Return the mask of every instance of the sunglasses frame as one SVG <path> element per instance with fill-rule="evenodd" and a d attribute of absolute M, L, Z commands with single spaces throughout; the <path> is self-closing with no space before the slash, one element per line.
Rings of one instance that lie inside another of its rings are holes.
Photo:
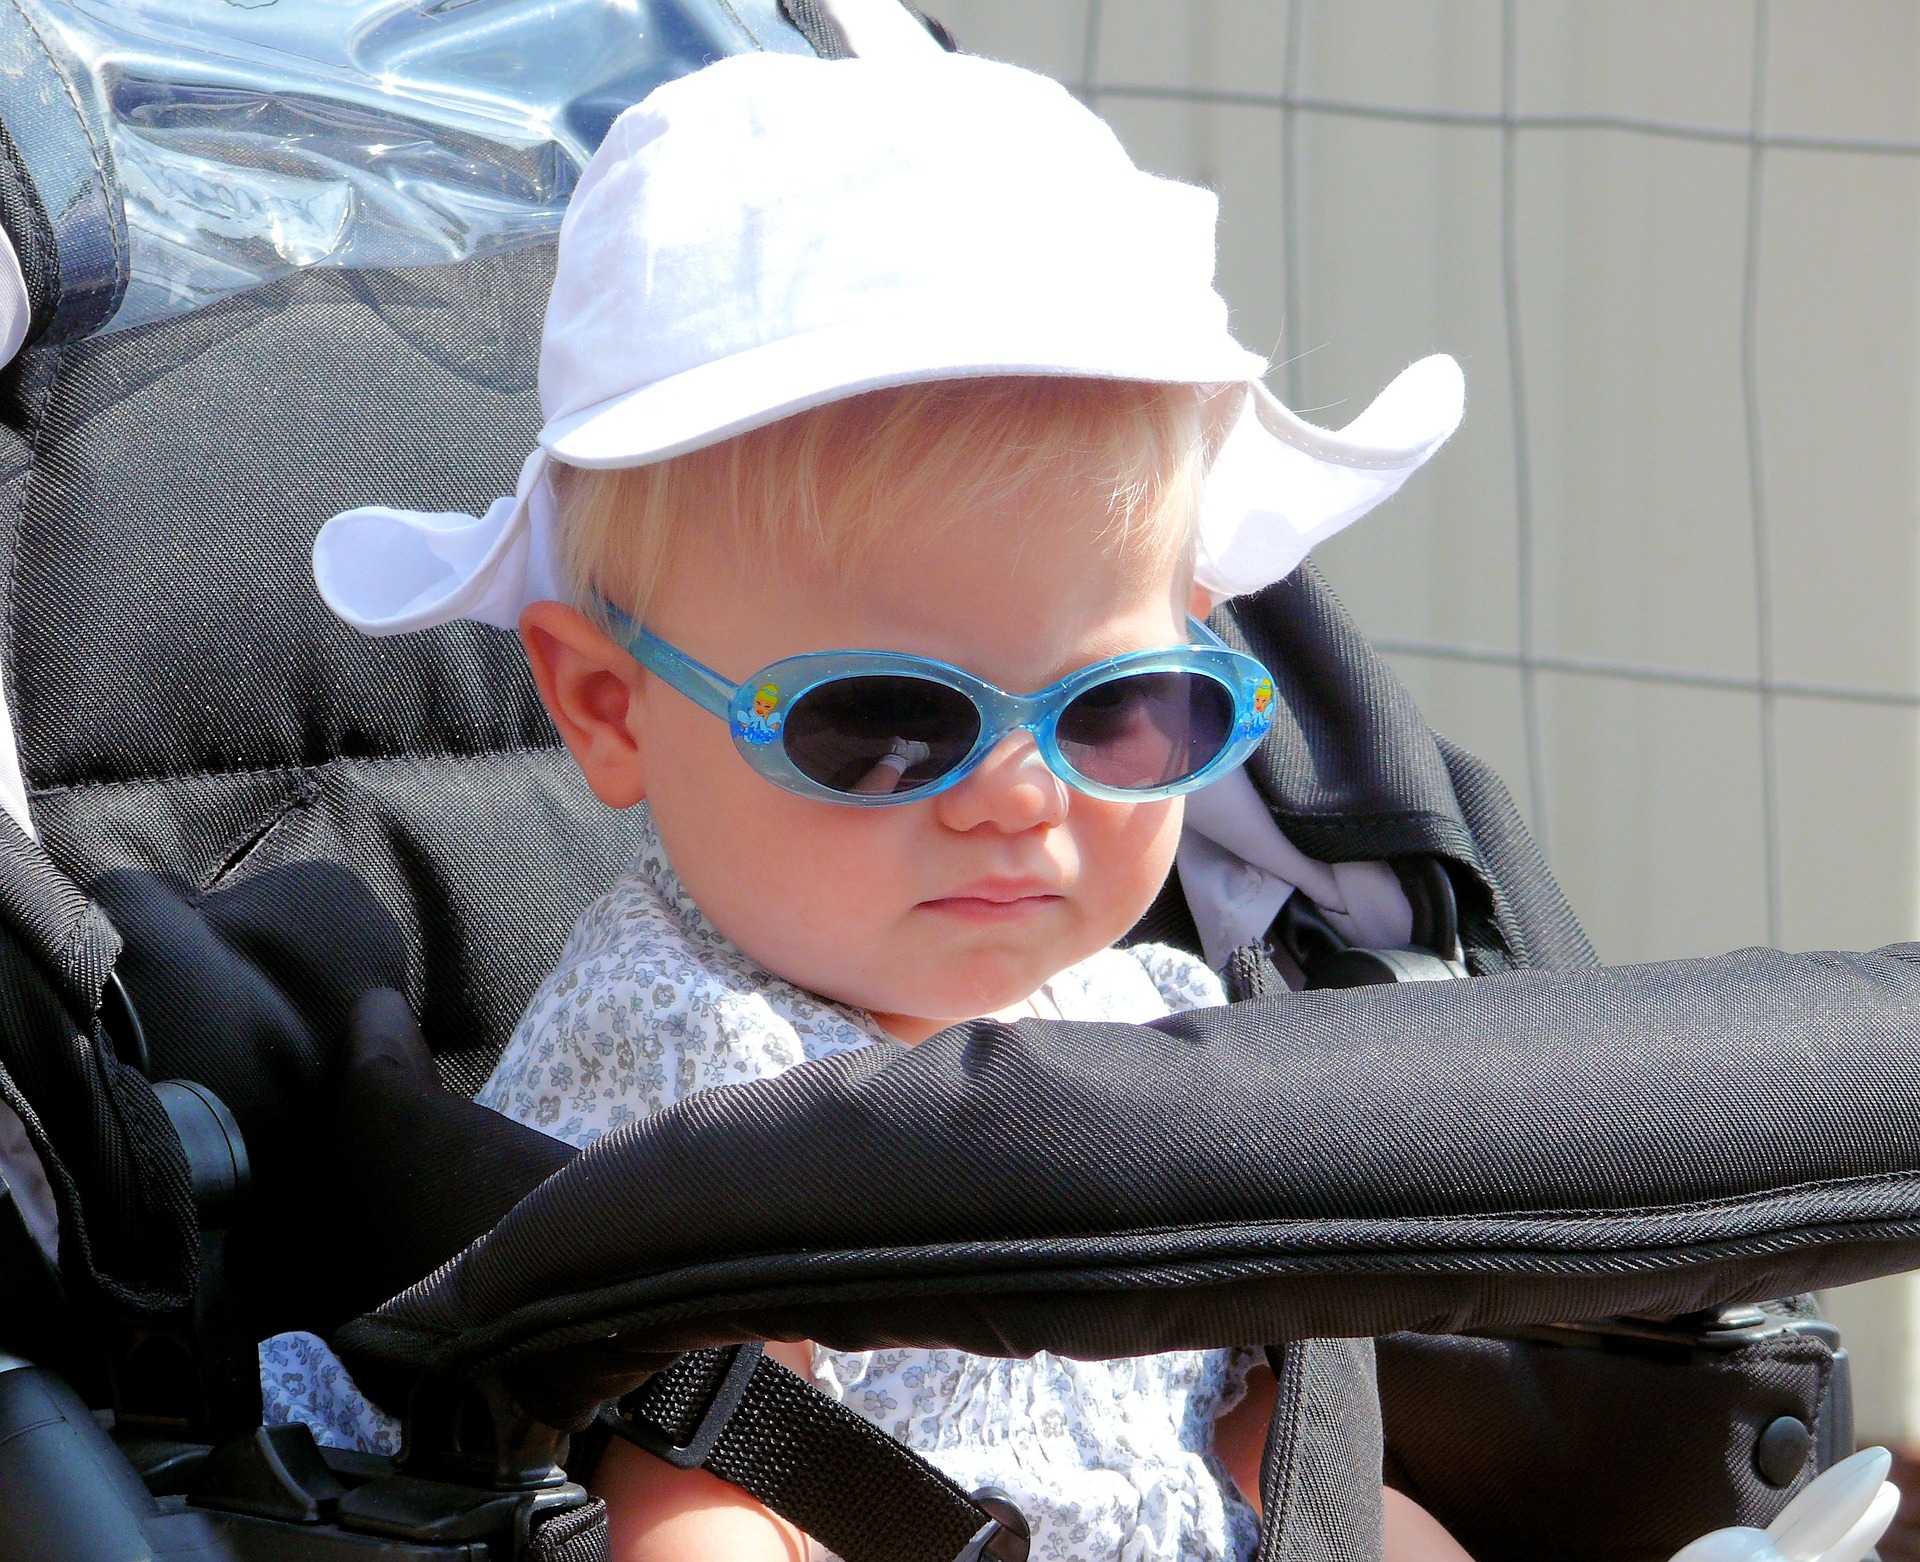
<path fill-rule="evenodd" d="M 776 661 L 737 685 L 607 605 L 609 617 L 636 662 L 705 710 L 726 721 L 738 752 L 760 776 L 784 790 L 808 798 L 854 807 L 889 806 L 928 800 L 962 781 L 1009 733 L 1028 731 L 1051 773 L 1078 791 L 1108 801 L 1139 802 L 1165 799 L 1197 789 L 1246 759 L 1269 731 L 1277 687 L 1262 663 L 1229 647 L 1196 618 L 1187 620 L 1193 644 L 1129 653 L 1088 665 L 1032 695 L 1011 694 L 949 663 L 908 653 L 859 650 L 806 653 Z M 910 791 L 873 794 L 841 792 L 813 780 L 792 763 L 781 740 L 785 711 L 821 685 L 847 678 L 872 676 L 919 678 L 945 686 L 970 699 L 981 717 L 980 733 L 968 754 L 943 775 Z M 1226 744 L 1206 766 L 1176 782 L 1140 789 L 1119 789 L 1092 780 L 1075 769 L 1056 739 L 1059 718 L 1073 700 L 1092 688 L 1118 678 L 1153 672 L 1182 672 L 1207 677 L 1229 691 L 1235 718 Z"/>

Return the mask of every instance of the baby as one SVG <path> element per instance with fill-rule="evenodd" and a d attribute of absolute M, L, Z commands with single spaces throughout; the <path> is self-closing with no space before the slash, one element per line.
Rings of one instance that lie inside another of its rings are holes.
<path fill-rule="evenodd" d="M 479 1099 L 578 1143 L 701 1087 L 757 1077 L 884 1036 L 915 1043 L 957 1021 L 988 1014 L 1138 1021 L 1223 997 L 1207 967 L 1170 949 L 1113 950 L 1168 874 L 1181 822 L 1175 788 L 1243 749 L 1262 672 L 1217 647 L 1188 645 L 1192 523 L 1212 401 L 1195 387 L 994 378 L 868 392 L 669 461 L 615 473 L 559 472 L 556 535 L 576 602 L 610 596 L 647 630 L 607 632 L 588 614 L 553 601 L 529 605 L 520 623 L 543 698 L 597 796 L 650 812 L 635 867 L 583 920 Z M 1244 1406 L 1220 1444 L 1252 1481 L 1269 1408 L 1246 1399 L 1251 1352 L 1190 1353 L 1117 1363 L 987 1361 L 946 1351 L 812 1352 L 788 1361 L 944 1465 L 965 1487 L 1002 1486 L 1069 1555 L 1119 1557 L 1145 1531 L 1144 1556 L 1248 1555 L 1254 1520 L 1210 1466 L 1216 1419 Z M 625 1557 L 747 1557 L 755 1527 L 711 1477 L 674 1472 L 620 1444 L 601 1468 Z M 1009 711 L 1003 691 L 1041 691 L 1030 710 Z M 711 694 L 695 663 L 723 674 Z"/>
<path fill-rule="evenodd" d="M 984 61 L 943 56 L 911 65 L 742 57 L 662 88 L 616 123 L 569 209 L 542 349 L 545 427 L 516 494 L 479 519 L 369 509 L 334 518 L 316 546 L 316 579 L 336 611 L 374 633 L 469 617 L 518 626 L 545 706 L 595 795 L 635 814 L 643 846 L 631 869 L 584 914 L 480 1095 L 484 1103 L 578 1145 L 703 1090 L 885 1040 L 909 1044 L 981 1015 L 1141 1022 L 1224 998 L 1204 962 L 1168 947 L 1116 948 L 1170 873 L 1187 792 L 1233 773 L 1273 719 L 1273 680 L 1198 623 L 1219 595 L 1278 578 L 1319 538 L 1387 495 L 1458 420 L 1458 371 L 1432 369 L 1342 437 L 1308 428 L 1258 386 L 1265 364 L 1233 343 L 1212 285 L 1212 197 L 1136 171 L 1101 122 L 1046 80 Z M 1004 1360 L 922 1349 L 843 1352 L 797 1344 L 775 1354 L 971 1488 L 1002 1487 L 1032 1521 L 1036 1558 L 1249 1558 L 1257 1542 L 1258 1467 L 1276 1390 L 1259 1351 L 1187 1351 L 1122 1361 Z M 614 1442 L 597 1473 L 622 1560 L 803 1558 L 806 1539 L 736 1489 Z M 1432 1519 L 1388 1493 L 1392 1555 L 1460 1555 Z"/>

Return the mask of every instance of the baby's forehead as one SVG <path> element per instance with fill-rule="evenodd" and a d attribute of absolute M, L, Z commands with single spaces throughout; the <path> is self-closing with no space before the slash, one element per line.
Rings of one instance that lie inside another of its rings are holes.
<path fill-rule="evenodd" d="M 1028 647 L 1037 661 L 1071 663 L 1160 643 L 1184 620 L 1191 588 L 1191 506 L 1122 522 L 1098 496 L 1029 493 L 1002 497 L 970 513 L 931 522 L 925 510 L 909 509 L 890 516 L 865 545 L 832 552 L 809 545 L 769 540 L 750 560 L 713 565 L 707 588 L 735 583 L 770 610 L 808 621 L 818 642 L 914 651 L 971 666 L 967 649 L 983 638 L 1002 652 Z"/>
<path fill-rule="evenodd" d="M 1009 590 L 1024 597 L 1034 585 L 1068 598 L 1080 594 L 1071 588 L 1183 582 L 1191 577 L 1199 504 L 1198 481 L 1124 485 L 1090 480 L 1073 470 L 1036 468 L 1016 482 L 969 481 L 967 473 L 895 472 L 869 459 L 868 469 L 850 468 L 843 489 L 827 495 L 816 525 L 788 512 L 742 515 L 731 530 L 728 551 L 739 566 L 790 578 L 810 572 L 837 581 L 850 593 L 873 595 L 958 583 L 981 592 L 983 610 Z"/>
<path fill-rule="evenodd" d="M 882 547 L 959 546 L 982 537 L 982 525 L 1011 523 L 1018 538 L 1058 530 L 1098 533 L 1107 550 L 1168 549 L 1167 527 L 1178 530 L 1173 552 L 1186 542 L 1207 457 L 1209 394 L 1201 387 L 1035 375 L 940 381 L 877 391 L 816 408 L 729 442 L 738 516 L 751 530 L 846 546 L 849 555 Z"/>

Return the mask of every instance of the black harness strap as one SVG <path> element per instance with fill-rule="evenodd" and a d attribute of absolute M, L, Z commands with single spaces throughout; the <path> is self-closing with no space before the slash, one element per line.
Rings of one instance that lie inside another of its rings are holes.
<path fill-rule="evenodd" d="M 823 59 L 842 59 L 852 56 L 847 39 L 837 20 L 815 0 L 780 0 L 780 10 Z"/>
<path fill-rule="evenodd" d="M 600 1417 L 611 1431 L 679 1468 L 702 1468 L 738 1487 L 849 1562 L 1025 1562 L 1029 1548 L 1024 1520 L 997 1492 L 971 1497 L 924 1459 L 750 1344 L 688 1352 Z"/>

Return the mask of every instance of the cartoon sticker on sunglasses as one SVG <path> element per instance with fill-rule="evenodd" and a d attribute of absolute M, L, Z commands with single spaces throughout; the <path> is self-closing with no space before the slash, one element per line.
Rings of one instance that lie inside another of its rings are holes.
<path fill-rule="evenodd" d="M 750 712 L 736 719 L 734 724 L 736 735 L 749 743 L 765 744 L 774 742 L 778 737 L 784 722 L 784 713 L 779 712 L 780 692 L 776 684 L 768 683 L 754 691 Z"/>
<path fill-rule="evenodd" d="M 1242 735 L 1253 736 L 1264 735 L 1271 725 L 1276 689 L 1271 677 L 1263 677 L 1253 686 L 1251 708 L 1243 719 L 1241 729 Z"/>

